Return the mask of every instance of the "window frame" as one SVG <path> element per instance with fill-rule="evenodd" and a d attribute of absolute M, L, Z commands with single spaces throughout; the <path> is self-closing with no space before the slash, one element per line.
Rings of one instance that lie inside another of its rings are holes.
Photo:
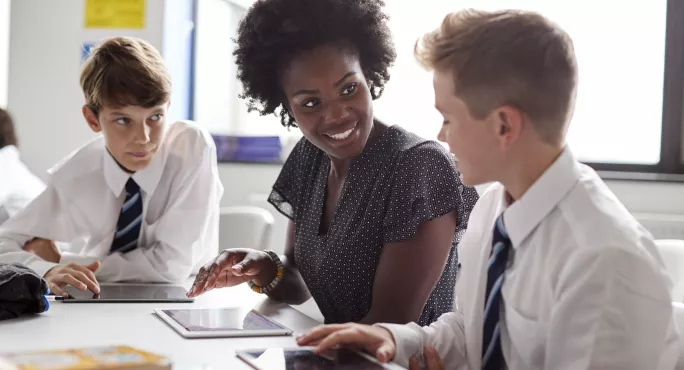
<path fill-rule="evenodd" d="M 684 182 L 684 29 L 684 0 L 667 0 L 666 13 L 665 52 L 663 82 L 663 97 L 661 131 L 660 160 L 657 164 L 637 164 L 582 161 L 597 171 L 602 178 L 612 180 L 658 181 L 665 182 Z M 191 117 L 195 120 L 195 69 L 195 49 L 197 32 L 193 32 L 192 63 L 190 110 Z M 251 5 L 251 0 L 223 0 L 243 7 Z M 198 0 L 194 0 L 194 12 L 193 17 L 197 28 L 197 18 Z"/>
<path fill-rule="evenodd" d="M 684 102 L 684 0 L 668 0 L 667 7 L 665 41 L 665 58 L 664 73 L 661 142 L 659 163 L 650 165 L 644 164 L 630 164 L 595 162 L 583 162 L 596 170 L 603 178 L 617 180 L 684 182 L 684 165 L 682 149 L 683 140 L 684 110 L 682 106 Z"/>

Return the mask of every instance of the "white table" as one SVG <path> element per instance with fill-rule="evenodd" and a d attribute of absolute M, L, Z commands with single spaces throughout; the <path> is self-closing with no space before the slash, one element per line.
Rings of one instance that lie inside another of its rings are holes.
<path fill-rule="evenodd" d="M 152 312 L 153 308 L 250 307 L 292 329 L 295 333 L 302 333 L 319 323 L 322 319 L 316 306 L 311 301 L 296 309 L 284 304 L 274 302 L 259 294 L 253 292 L 244 284 L 236 287 L 215 290 L 196 298 L 194 303 L 151 304 L 147 303 L 101 303 L 97 304 L 50 302 L 51 306 L 47 312 L 38 315 L 24 316 L 16 319 L 0 321 L 0 352 L 73 348 L 112 345 L 127 345 L 168 357 L 174 362 L 174 369 L 251 369 L 235 356 L 235 350 L 251 348 L 276 347 L 296 347 L 295 336 L 244 338 L 184 339 Z"/>

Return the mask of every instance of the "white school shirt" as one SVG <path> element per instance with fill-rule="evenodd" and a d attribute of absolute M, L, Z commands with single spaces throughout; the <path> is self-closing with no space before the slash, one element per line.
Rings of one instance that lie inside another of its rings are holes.
<path fill-rule="evenodd" d="M 55 265 L 21 249 L 33 236 L 65 242 L 87 237 L 86 245 L 78 252 L 64 251 L 59 264 L 75 263 L 86 264 L 99 259 L 102 264 L 95 276 L 102 281 L 178 282 L 188 278 L 190 274 L 217 254 L 219 205 L 223 189 L 218 176 L 215 145 L 209 133 L 189 121 L 181 121 L 167 127 L 165 136 L 149 167 L 130 175 L 121 169 L 106 149 L 103 137 L 98 137 L 70 155 L 51 169 L 47 189 L 23 210 L 0 226 L 0 262 L 18 262 L 34 270 L 42 276 Z M 118 218 L 125 196 L 125 184 L 131 176 L 140 187 L 143 200 L 143 220 L 137 249 L 124 254 L 110 252 Z"/>
<path fill-rule="evenodd" d="M 409 357 L 428 345 L 436 348 L 446 369 L 481 369 L 483 318 L 487 273 L 495 220 L 503 211 L 503 221 L 512 243 L 513 262 L 506 270 L 502 289 L 503 303 L 500 317 L 502 351 L 509 370 L 547 369 L 552 370 L 613 369 L 656 370 L 673 369 L 679 352 L 670 293 L 670 283 L 651 235 L 633 218 L 592 169 L 577 162 L 566 148 L 561 155 L 519 200 L 507 207 L 505 189 L 499 184 L 491 186 L 478 202 L 470 215 L 467 231 L 459 245 L 459 253 L 462 269 L 456 288 L 455 312 L 446 314 L 430 326 L 381 324 L 392 332 L 397 345 L 396 361 L 406 367 Z"/>
<path fill-rule="evenodd" d="M 0 224 L 16 214 L 27 205 L 43 191 L 46 186 L 38 177 L 34 175 L 20 159 L 19 150 L 13 145 L 8 145 L 0 149 Z"/>

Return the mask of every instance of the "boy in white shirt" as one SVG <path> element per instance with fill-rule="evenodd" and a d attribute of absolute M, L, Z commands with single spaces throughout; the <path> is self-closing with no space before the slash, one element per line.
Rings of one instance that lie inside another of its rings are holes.
<path fill-rule="evenodd" d="M 678 354 L 677 333 L 674 323 L 668 279 L 650 233 L 643 229 L 590 168 L 579 163 L 566 146 L 565 137 L 573 109 L 576 90 L 577 69 L 572 41 L 565 32 L 536 13 L 517 11 L 484 12 L 464 11 L 448 15 L 439 29 L 425 36 L 415 51 L 420 63 L 434 71 L 435 105 L 445 119 L 439 138 L 447 142 L 455 155 L 465 184 L 471 185 L 498 182 L 487 190 L 470 215 L 469 226 L 459 246 L 462 269 L 456 288 L 455 312 L 444 315 L 430 326 L 381 324 L 374 326 L 347 324 L 318 327 L 297 340 L 302 345 L 318 344 L 319 352 L 339 344 L 363 347 L 382 361 L 393 360 L 412 369 L 451 369 L 673 369 Z"/>
<path fill-rule="evenodd" d="M 4 223 L 8 218 L 13 216 L 27 205 L 45 189 L 45 185 L 38 177 L 34 175 L 20 159 L 18 148 L 18 141 L 15 132 L 13 120 L 10 114 L 5 109 L 0 109 L 0 224 Z"/>
<path fill-rule="evenodd" d="M 223 189 L 218 177 L 215 148 L 212 138 L 207 132 L 190 122 L 166 123 L 166 117 L 171 91 L 170 77 L 159 52 L 143 40 L 122 37 L 106 40 L 94 49 L 82 68 L 80 80 L 86 103 L 81 110 L 91 130 L 102 134 L 65 158 L 51 169 L 47 189 L 22 211 L 0 226 L 0 262 L 17 262 L 25 265 L 45 277 L 54 293 L 65 294 L 63 288 L 67 283 L 83 290 L 99 291 L 97 280 L 107 281 L 178 282 L 184 280 L 217 252 L 219 204 Z M 87 237 L 87 244 L 79 252 L 60 251 L 52 241 L 66 242 Z"/>

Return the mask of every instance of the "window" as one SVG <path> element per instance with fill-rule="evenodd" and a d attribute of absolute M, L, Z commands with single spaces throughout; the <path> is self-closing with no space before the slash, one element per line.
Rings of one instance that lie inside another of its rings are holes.
<path fill-rule="evenodd" d="M 10 17 L 10 1 L 0 1 L 0 108 L 4 108 L 7 106 L 8 78 L 9 45 Z"/>
<path fill-rule="evenodd" d="M 208 128 L 213 134 L 230 134 L 233 130 L 232 124 L 239 121 L 238 111 L 239 107 L 237 98 L 238 90 L 236 78 L 236 68 L 232 58 L 233 44 L 231 39 L 235 37 L 239 19 L 244 15 L 245 9 L 231 2 L 223 0 L 197 0 L 196 19 L 197 28 L 196 32 L 194 72 L 195 78 L 193 106 L 194 120 Z"/>
<path fill-rule="evenodd" d="M 682 140 L 684 73 L 684 11 L 684 1 L 664 0 L 626 2 L 618 0 L 581 0 L 570 2 L 539 0 L 460 0 L 456 8 L 451 0 L 385 0 L 398 56 L 384 94 L 375 104 L 376 117 L 390 124 L 397 124 L 424 137 L 435 138 L 442 120 L 434 108 L 431 74 L 418 66 L 413 57 L 413 45 L 419 37 L 437 27 L 447 13 L 467 7 L 489 10 L 516 8 L 537 11 L 555 21 L 569 33 L 574 41 L 579 67 L 578 99 L 568 138 L 569 145 L 577 156 L 597 169 L 607 171 L 684 174 Z M 195 119 L 207 125 L 214 134 L 284 135 L 288 133 L 274 116 L 261 117 L 257 112 L 247 113 L 244 102 L 236 98 L 240 88 L 235 78 L 236 72 L 232 56 L 233 44 L 230 40 L 235 36 L 237 23 L 253 0 L 198 0 L 195 78 Z M 422 11 L 415 11 L 418 3 Z"/>
<path fill-rule="evenodd" d="M 667 132 L 668 128 L 681 128 L 682 83 L 684 79 L 681 50 L 676 51 L 678 60 L 666 60 L 666 20 L 668 29 L 667 44 L 679 47 L 684 41 L 681 18 L 675 22 L 674 14 L 683 14 L 682 2 L 670 1 L 671 9 L 667 10 L 668 0 L 655 0 L 651 2 L 627 2 L 616 0 L 562 2 L 541 0 L 460 0 L 457 7 L 490 10 L 514 8 L 537 11 L 556 22 L 570 34 L 574 41 L 579 67 L 578 97 L 572 123 L 568 135 L 569 145 L 580 160 L 587 162 L 602 170 L 658 172 L 678 172 L 678 168 L 665 165 L 671 157 L 678 158 L 681 150 L 673 151 L 671 147 L 679 147 L 681 134 Z M 445 14 L 454 10 L 454 1 L 434 0 L 421 0 L 420 5 L 424 12 L 417 13 L 414 1 L 390 0 L 386 4 L 397 49 L 398 59 L 384 95 L 376 104 L 376 115 L 391 124 L 398 124 L 425 137 L 434 137 L 439 129 L 441 118 L 432 107 L 434 97 L 429 73 L 422 71 L 413 58 L 413 45 L 420 36 L 438 26 Z M 664 81 L 672 82 L 674 86 L 664 86 Z M 675 27 L 680 29 L 678 35 L 673 32 Z M 669 57 L 676 52 L 668 49 Z M 676 145 L 667 144 L 674 139 Z"/>
<path fill-rule="evenodd" d="M 234 44 L 233 40 L 236 36 L 239 21 L 244 15 L 252 0 L 197 0 L 195 55 L 194 60 L 194 84 L 193 119 L 208 128 L 212 134 L 227 135 L 274 135 L 287 136 L 288 132 L 280 123 L 279 118 L 272 115 L 263 117 L 257 112 L 248 113 L 244 100 L 237 98 L 242 89 L 236 78 L 237 71 L 233 56 Z"/>

